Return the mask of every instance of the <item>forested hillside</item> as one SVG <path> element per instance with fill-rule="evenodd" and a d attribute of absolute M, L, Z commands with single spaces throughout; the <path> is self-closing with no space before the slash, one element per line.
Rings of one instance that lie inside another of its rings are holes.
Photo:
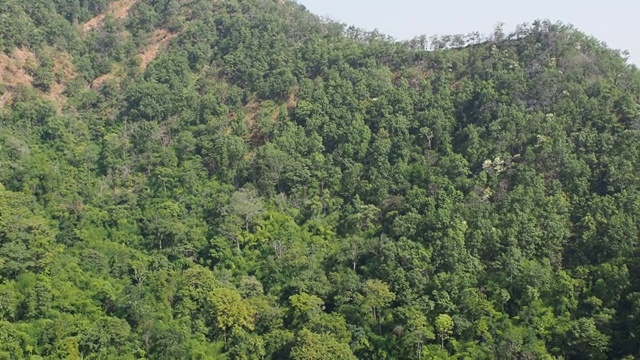
<path fill-rule="evenodd" d="M 618 53 L 566 24 L 537 21 L 507 35 L 498 28 L 489 37 L 476 34 L 397 42 L 377 32 L 367 32 L 319 18 L 294 2 L 265 0 L 0 0 L 0 359 L 283 359 L 306 360 L 394 359 L 639 359 L 640 353 L 640 72 Z"/>

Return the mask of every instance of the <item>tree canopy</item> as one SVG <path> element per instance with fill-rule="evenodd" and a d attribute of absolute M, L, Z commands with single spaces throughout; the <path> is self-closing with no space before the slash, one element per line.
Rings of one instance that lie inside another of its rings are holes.
<path fill-rule="evenodd" d="M 633 359 L 640 355 L 640 73 L 623 55 L 567 24 L 538 20 L 506 35 L 499 27 L 489 37 L 476 34 L 417 38 L 403 42 L 315 16 L 295 2 L 266 0 L 32 0 L 0 0 L 0 359 Z"/>

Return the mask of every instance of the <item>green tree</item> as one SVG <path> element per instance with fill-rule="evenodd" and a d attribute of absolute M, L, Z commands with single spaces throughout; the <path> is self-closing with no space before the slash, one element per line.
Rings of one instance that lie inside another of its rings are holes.
<path fill-rule="evenodd" d="M 314 360 L 318 359 L 341 360 L 345 360 L 356 359 L 347 344 L 342 344 L 338 342 L 329 335 L 319 334 L 315 334 L 308 330 L 304 329 L 298 333 L 295 343 L 291 351 L 290 359 L 297 360 Z"/>
<path fill-rule="evenodd" d="M 438 337 L 441 343 L 441 347 L 444 348 L 444 343 L 453 333 L 454 324 L 453 320 L 450 315 L 445 314 L 441 314 L 436 317 L 435 322 L 435 326 Z"/>
<path fill-rule="evenodd" d="M 376 321 L 378 328 L 378 333 L 381 333 L 381 312 L 383 308 L 388 306 L 395 300 L 396 296 L 389 288 L 387 284 L 380 280 L 375 279 L 371 279 L 364 282 L 363 291 L 362 305 L 371 311 L 375 321 Z"/>
<path fill-rule="evenodd" d="M 218 288 L 213 290 L 208 294 L 206 307 L 212 314 L 211 324 L 215 330 L 221 332 L 226 342 L 229 333 L 235 334 L 243 329 L 249 330 L 253 330 L 255 325 L 255 309 L 245 300 L 241 296 L 237 291 L 225 288 Z"/>

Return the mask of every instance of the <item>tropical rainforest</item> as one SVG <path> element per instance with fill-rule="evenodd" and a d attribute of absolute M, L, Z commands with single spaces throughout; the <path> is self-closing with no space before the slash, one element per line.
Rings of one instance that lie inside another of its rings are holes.
<path fill-rule="evenodd" d="M 640 71 L 620 52 L 566 24 L 538 20 L 507 33 L 498 25 L 492 33 L 426 37 L 402 41 L 319 17 L 293 1 L 251 0 L 0 0 L 0 359 L 291 359 L 296 360 L 421 359 L 640 359 Z"/>

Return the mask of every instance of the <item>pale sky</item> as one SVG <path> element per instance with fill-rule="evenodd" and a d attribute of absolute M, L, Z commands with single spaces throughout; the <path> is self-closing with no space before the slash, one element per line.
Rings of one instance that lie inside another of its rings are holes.
<path fill-rule="evenodd" d="M 608 0 L 604 1 L 586 0 L 542 0 L 530 1 L 486 0 L 482 1 L 466 0 L 397 0 L 390 1 L 375 0 L 296 0 L 315 14 L 368 30 L 376 29 L 399 40 L 405 40 L 424 34 L 428 36 L 439 35 L 465 34 L 476 31 L 485 34 L 491 33 L 495 25 L 500 22 L 505 24 L 505 32 L 512 32 L 518 24 L 532 22 L 537 19 L 546 19 L 571 24 L 580 30 L 605 42 L 610 48 L 630 51 L 630 62 L 640 65 L 640 0 Z"/>

